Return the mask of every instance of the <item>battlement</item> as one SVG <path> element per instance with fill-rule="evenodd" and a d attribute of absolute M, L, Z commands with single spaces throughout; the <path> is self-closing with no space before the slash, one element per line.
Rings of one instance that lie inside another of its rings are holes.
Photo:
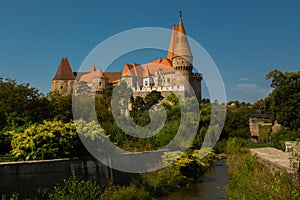
<path fill-rule="evenodd" d="M 203 77 L 202 73 L 193 73 L 192 76 L 193 79 L 197 79 L 197 80 L 201 81 Z"/>

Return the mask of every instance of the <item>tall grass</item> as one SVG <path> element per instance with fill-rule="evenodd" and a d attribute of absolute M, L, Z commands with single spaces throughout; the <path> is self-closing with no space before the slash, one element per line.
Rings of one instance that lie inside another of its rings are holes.
<path fill-rule="evenodd" d="M 258 161 L 258 159 L 256 156 L 252 156 L 248 153 L 243 154 L 232 154 L 228 156 L 227 161 L 229 168 L 228 175 L 229 173 L 229 183 L 227 187 L 227 193 L 230 198 L 234 200 L 246 199 L 252 200 L 263 199 L 290 200 L 294 200 L 299 199 L 300 193 L 300 182 L 299 178 L 284 171 L 279 172 L 279 171 L 273 172 L 268 168 Z"/>

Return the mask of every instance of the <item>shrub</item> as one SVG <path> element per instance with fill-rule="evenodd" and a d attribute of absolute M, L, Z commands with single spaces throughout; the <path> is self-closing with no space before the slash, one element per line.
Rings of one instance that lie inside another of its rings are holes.
<path fill-rule="evenodd" d="M 246 139 L 238 138 L 234 137 L 236 138 L 229 138 L 227 141 L 226 147 L 226 151 L 224 151 L 228 154 L 242 154 L 248 152 L 248 151 L 245 147 L 247 143 Z"/>
<path fill-rule="evenodd" d="M 6 134 L 10 134 L 12 138 L 11 144 L 12 148 L 11 154 L 18 160 L 30 160 L 47 159 L 67 157 L 71 157 L 77 155 L 76 150 L 81 144 L 75 128 L 74 124 L 70 122 L 65 124 L 60 121 L 44 121 L 43 124 L 36 125 L 32 125 L 23 132 L 10 131 Z"/>
<path fill-rule="evenodd" d="M 136 184 L 133 183 L 128 186 L 109 186 L 102 194 L 100 198 L 102 200 L 146 200 L 151 199 L 149 193 L 145 190 L 142 188 L 138 188 Z"/>
<path fill-rule="evenodd" d="M 176 189 L 180 188 L 183 185 L 187 182 L 187 179 L 181 174 L 179 169 L 172 167 L 167 167 L 163 169 L 155 172 L 144 174 L 142 176 L 142 180 L 140 184 L 144 187 L 146 191 L 149 191 L 149 194 L 153 197 L 157 197 L 168 194 Z"/>
<path fill-rule="evenodd" d="M 224 140 L 219 140 L 213 148 L 214 152 L 218 154 L 223 153 L 226 151 L 227 140 L 223 139 Z"/>
<path fill-rule="evenodd" d="M 73 174 L 70 178 L 65 180 L 63 186 L 58 186 L 54 188 L 54 189 L 49 195 L 50 200 L 75 200 L 99 199 L 100 197 L 101 192 L 101 188 L 96 185 L 97 184 L 89 180 L 88 181 L 80 180 L 79 177 Z"/>
<path fill-rule="evenodd" d="M 281 127 L 280 129 L 273 134 L 272 135 L 272 142 L 274 145 L 274 147 L 280 149 L 284 151 L 285 149 L 285 141 L 294 141 L 298 139 L 296 138 L 300 138 L 300 130 L 292 130 L 286 127 Z"/>

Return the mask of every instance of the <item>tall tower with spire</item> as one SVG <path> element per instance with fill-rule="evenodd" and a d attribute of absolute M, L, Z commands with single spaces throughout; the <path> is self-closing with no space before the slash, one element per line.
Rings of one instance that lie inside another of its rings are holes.
<path fill-rule="evenodd" d="M 180 10 L 180 20 L 178 25 L 174 25 L 173 30 L 173 39 L 172 44 L 173 42 L 172 63 L 173 67 L 177 74 L 178 74 L 185 78 L 186 82 L 185 85 L 187 92 L 189 92 L 191 88 L 190 89 L 191 86 L 195 93 L 198 100 L 201 101 L 201 85 L 202 75 L 197 73 L 197 74 L 193 73 L 193 57 L 188 41 L 183 23 L 182 17 L 182 13 Z"/>
<path fill-rule="evenodd" d="M 181 74 L 188 81 L 190 81 L 193 68 L 193 58 L 189 45 L 183 23 L 182 18 L 182 13 L 180 10 L 180 20 L 178 25 L 173 25 L 178 27 L 174 27 L 176 36 L 175 39 L 175 44 L 173 52 L 172 62 L 173 64 L 173 68 Z"/>

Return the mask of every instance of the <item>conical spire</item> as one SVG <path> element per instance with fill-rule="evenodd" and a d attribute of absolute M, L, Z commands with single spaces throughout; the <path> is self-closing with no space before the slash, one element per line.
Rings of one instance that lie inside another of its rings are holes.
<path fill-rule="evenodd" d="M 64 57 L 63 56 L 59 66 L 54 78 L 52 79 L 55 80 L 75 80 L 75 77 L 72 71 L 71 65 L 70 64 L 68 60 L 68 58 Z"/>
<path fill-rule="evenodd" d="M 171 60 L 172 60 L 172 59 L 174 52 L 174 48 L 176 40 L 176 32 L 178 29 L 178 25 L 176 25 L 174 24 L 172 31 L 171 37 L 169 45 L 168 53 L 167 58 Z"/>
<path fill-rule="evenodd" d="M 185 56 L 192 57 L 192 54 L 189 45 L 186 35 L 186 34 L 183 23 L 182 17 L 182 13 L 180 10 L 180 19 L 178 27 L 176 34 L 176 38 L 175 45 L 174 49 L 173 58 L 179 56 Z"/>
<path fill-rule="evenodd" d="M 182 11 L 180 11 L 180 16 L 179 27 L 178 32 L 185 34 L 186 34 L 183 24 L 182 17 Z"/>

